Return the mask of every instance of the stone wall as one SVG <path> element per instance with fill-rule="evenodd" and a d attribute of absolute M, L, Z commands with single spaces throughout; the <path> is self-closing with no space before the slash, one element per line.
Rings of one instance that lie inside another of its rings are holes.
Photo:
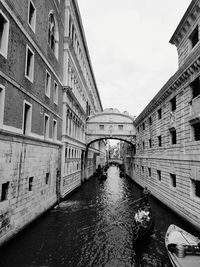
<path fill-rule="evenodd" d="M 59 182 L 60 158 L 60 150 L 59 146 L 49 144 L 44 142 L 40 142 L 3 133 L 0 133 L 0 171 L 1 183 L 2 185 L 8 183 L 8 190 L 5 196 L 3 192 L 3 186 L 1 186 L 0 191 L 1 200 L 0 203 L 0 244 L 2 244 L 47 210 L 57 202 L 57 183 Z"/>

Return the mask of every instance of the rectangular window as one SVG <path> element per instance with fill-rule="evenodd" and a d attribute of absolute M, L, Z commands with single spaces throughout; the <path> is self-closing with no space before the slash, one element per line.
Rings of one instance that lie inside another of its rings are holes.
<path fill-rule="evenodd" d="M 171 131 L 170 129 L 171 140 L 171 144 L 176 144 L 177 142 L 177 138 L 176 131 L 177 130 L 173 129 Z"/>
<path fill-rule="evenodd" d="M 54 80 L 54 94 L 53 99 L 54 97 L 54 103 L 57 104 L 58 104 L 58 85 Z"/>
<path fill-rule="evenodd" d="M 194 180 L 192 180 L 192 193 L 194 197 L 196 197 L 200 198 L 200 181 Z"/>
<path fill-rule="evenodd" d="M 23 133 L 24 135 L 32 133 L 31 132 L 31 128 L 32 112 L 32 108 L 30 104 L 26 102 L 24 102 L 23 118 Z"/>
<path fill-rule="evenodd" d="M 176 110 L 176 97 L 173 97 L 170 101 L 171 110 L 172 112 Z"/>
<path fill-rule="evenodd" d="M 45 94 L 50 98 L 51 83 L 51 76 L 48 71 L 46 71 L 46 75 L 45 88 Z"/>
<path fill-rule="evenodd" d="M 145 148 L 145 142 L 143 140 L 143 151 Z"/>
<path fill-rule="evenodd" d="M 33 31 L 34 32 L 35 32 L 35 28 L 36 16 L 36 9 L 32 1 L 31 0 L 29 1 L 28 14 L 28 23 Z"/>
<path fill-rule="evenodd" d="M 152 117 L 149 117 L 149 125 L 152 125 Z"/>
<path fill-rule="evenodd" d="M 44 138 L 47 139 L 49 138 L 49 117 L 46 113 L 44 116 Z"/>
<path fill-rule="evenodd" d="M 200 122 L 198 123 L 196 123 L 192 125 L 193 129 L 194 139 L 196 141 L 200 140 Z"/>
<path fill-rule="evenodd" d="M 52 135 L 53 141 L 57 140 L 57 121 L 55 120 L 53 120 L 53 126 Z"/>
<path fill-rule="evenodd" d="M 194 98 L 200 95 L 200 81 L 199 77 L 195 79 L 190 85 L 192 89 L 192 98 Z"/>
<path fill-rule="evenodd" d="M 142 125 L 142 129 L 145 130 L 145 123 L 143 121 Z"/>
<path fill-rule="evenodd" d="M 144 174 L 144 166 L 141 166 L 141 173 Z"/>
<path fill-rule="evenodd" d="M 170 186 L 175 187 L 176 187 L 176 175 L 175 174 L 171 174 L 170 172 Z"/>
<path fill-rule="evenodd" d="M 162 117 L 162 112 L 161 108 L 157 111 L 158 115 L 158 119 L 159 121 Z"/>
<path fill-rule="evenodd" d="M 29 177 L 28 190 L 28 191 L 32 191 L 33 189 L 33 177 Z"/>
<path fill-rule="evenodd" d="M 123 130 L 123 125 L 118 125 L 119 130 Z"/>
<path fill-rule="evenodd" d="M 0 53 L 3 57 L 7 58 L 8 44 L 9 28 L 9 22 L 7 18 L 2 12 L 0 9 Z"/>
<path fill-rule="evenodd" d="M 104 125 L 99 125 L 99 129 L 102 130 L 104 130 Z"/>
<path fill-rule="evenodd" d="M 1 189 L 2 189 L 1 192 L 1 201 L 4 201 L 8 199 L 8 194 L 9 186 L 9 182 L 5 182 L 7 183 L 3 183 Z"/>
<path fill-rule="evenodd" d="M 193 30 L 193 31 L 190 36 L 189 38 L 191 42 L 191 46 L 192 48 L 198 43 L 199 39 L 198 26 Z"/>
<path fill-rule="evenodd" d="M 34 54 L 33 52 L 27 44 L 26 51 L 26 56 L 25 71 L 25 77 L 31 81 L 32 82 L 33 82 L 34 72 Z"/>
<path fill-rule="evenodd" d="M 158 181 L 161 181 L 161 171 L 159 170 L 157 170 L 157 177 Z"/>
<path fill-rule="evenodd" d="M 162 140 L 161 135 L 157 137 L 158 139 L 158 146 L 161 147 L 162 145 Z"/>
<path fill-rule="evenodd" d="M 148 174 L 150 178 L 151 176 L 151 168 L 148 168 Z"/>
<path fill-rule="evenodd" d="M 49 182 L 50 173 L 48 173 L 50 172 L 46 173 L 45 179 L 45 183 L 46 185 L 50 183 Z"/>
<path fill-rule="evenodd" d="M 5 89 L 1 84 L 0 87 L 0 127 L 1 129 L 3 125 L 4 111 L 4 105 L 5 93 Z"/>
<path fill-rule="evenodd" d="M 152 141 L 153 140 L 149 139 L 149 148 L 153 147 L 152 146 Z"/>

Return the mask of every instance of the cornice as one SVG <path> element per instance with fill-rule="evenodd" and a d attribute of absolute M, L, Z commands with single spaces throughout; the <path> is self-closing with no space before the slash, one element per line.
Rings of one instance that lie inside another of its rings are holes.
<path fill-rule="evenodd" d="M 79 29 L 81 35 L 82 41 L 84 47 L 85 53 L 87 60 L 90 71 L 93 81 L 98 98 L 100 105 L 100 106 L 103 111 L 103 108 L 100 97 L 99 92 L 97 86 L 96 80 L 95 78 L 93 69 L 90 57 L 88 48 L 86 39 L 82 22 L 80 12 L 78 5 L 77 0 L 71 0 L 73 6 L 77 21 Z"/>
<path fill-rule="evenodd" d="M 169 42 L 172 44 L 178 45 L 184 37 L 185 37 L 186 33 L 191 26 L 192 22 L 195 21 L 195 20 L 200 12 L 199 1 L 200 0 L 192 0 L 192 1 L 189 6 L 182 18 L 176 29 Z"/>
<path fill-rule="evenodd" d="M 186 83 L 187 83 L 189 79 L 193 76 L 193 78 L 199 74 L 200 70 L 200 44 L 199 47 L 191 54 L 187 60 L 178 70 L 167 82 L 145 108 L 135 120 L 135 125 L 137 125 L 163 102 L 167 97 Z"/>

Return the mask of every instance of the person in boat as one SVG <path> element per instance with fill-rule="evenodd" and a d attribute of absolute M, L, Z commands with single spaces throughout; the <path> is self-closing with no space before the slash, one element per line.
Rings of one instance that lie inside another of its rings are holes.
<path fill-rule="evenodd" d="M 141 198 L 143 198 L 142 203 L 141 201 L 141 206 L 143 202 L 146 206 L 147 205 L 149 201 L 149 196 L 151 193 L 149 189 L 145 186 L 141 194 Z"/>
<path fill-rule="evenodd" d="M 148 208 L 147 207 L 143 208 L 145 209 L 139 208 L 137 213 L 135 214 L 134 218 L 137 224 L 145 225 L 146 223 L 150 221 L 150 212 Z"/>

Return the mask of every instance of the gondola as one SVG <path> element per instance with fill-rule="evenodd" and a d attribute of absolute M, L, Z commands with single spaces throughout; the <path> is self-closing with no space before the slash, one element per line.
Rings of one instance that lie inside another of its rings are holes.
<path fill-rule="evenodd" d="M 154 223 L 154 219 L 151 207 L 149 203 L 148 204 L 144 204 L 140 207 L 138 209 L 134 217 L 134 224 L 133 228 L 134 232 L 135 240 L 139 240 L 145 237 L 149 234 L 150 234 L 153 229 Z M 144 215 L 141 215 L 142 214 Z"/>
<path fill-rule="evenodd" d="M 195 267 L 200 266 L 200 246 L 199 239 L 177 226 L 173 224 L 171 224 L 168 229 L 165 236 L 165 244 L 168 254 L 169 258 L 171 262 L 174 267 Z"/>

